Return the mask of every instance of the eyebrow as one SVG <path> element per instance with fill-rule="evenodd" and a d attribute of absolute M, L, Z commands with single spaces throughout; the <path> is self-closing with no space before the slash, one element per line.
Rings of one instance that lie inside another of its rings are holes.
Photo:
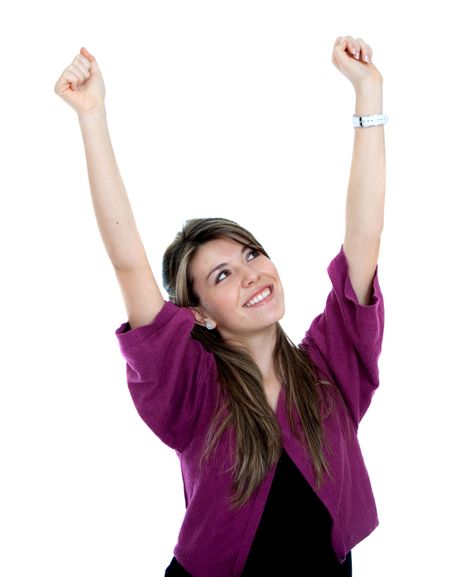
<path fill-rule="evenodd" d="M 224 262 L 226 263 L 222 263 L 213 268 L 209 273 L 206 278 L 206 282 L 207 281 L 211 274 L 216 271 L 222 268 L 223 267 L 228 265 L 228 263 Z M 242 255 L 248 248 L 251 248 L 247 245 L 243 245 L 241 252 Z"/>

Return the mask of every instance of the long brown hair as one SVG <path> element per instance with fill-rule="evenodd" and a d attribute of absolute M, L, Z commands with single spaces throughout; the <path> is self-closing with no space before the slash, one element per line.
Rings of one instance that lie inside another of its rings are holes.
<path fill-rule="evenodd" d="M 213 418 L 206 439 L 201 461 L 211 454 L 220 437 L 229 426 L 233 426 L 236 440 L 236 452 L 233 470 L 233 489 L 231 499 L 232 506 L 237 507 L 243 505 L 263 479 L 272 465 L 277 462 L 281 454 L 282 442 L 278 421 L 267 399 L 260 370 L 246 350 L 223 341 L 217 329 L 209 330 L 196 324 L 192 331 L 192 337 L 198 341 L 215 356 L 220 382 L 227 402 L 220 406 Z M 323 448 L 327 446 L 322 427 L 322 419 L 332 408 L 332 391 L 329 395 L 321 385 L 333 385 L 327 381 L 319 381 L 316 369 L 306 352 L 292 342 L 277 321 L 274 354 L 274 365 L 279 381 L 285 384 L 289 421 L 292 430 L 300 442 L 306 442 L 315 472 L 317 489 L 321 486 L 324 472 L 330 474 Z M 194 307 L 200 304 L 199 298 L 195 293 L 189 265 L 199 246 L 214 239 L 226 237 L 269 256 L 251 233 L 233 221 L 221 218 L 189 219 L 163 255 L 163 283 L 171 301 L 182 307 Z M 295 426 L 293 407 L 297 410 L 302 426 L 302 431 Z M 228 415 L 223 418 L 222 413 L 226 406 L 229 410 Z"/>

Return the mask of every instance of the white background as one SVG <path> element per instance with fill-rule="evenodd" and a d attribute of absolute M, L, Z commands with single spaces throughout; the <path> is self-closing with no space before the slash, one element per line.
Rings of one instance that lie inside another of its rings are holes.
<path fill-rule="evenodd" d="M 390 118 L 386 126 L 387 178 L 385 223 L 379 260 L 379 278 L 385 300 L 386 326 L 380 365 L 381 384 L 360 427 L 360 441 L 379 510 L 380 527 L 353 550 L 354 576 L 449 575 L 448 371 L 449 210 L 449 45 L 444 3 L 343 2 L 232 1 L 60 2 L 12 2 L 1 17 L 1 181 L 2 345 L 0 416 L 0 574 L 6 577 L 161 576 L 170 561 L 185 507 L 178 457 L 156 437 L 137 415 L 126 385 L 125 367 L 114 332 L 127 319 L 121 293 L 98 231 L 91 202 L 81 136 L 75 112 L 53 93 L 56 79 L 84 45 L 96 56 L 105 80 L 109 127 L 117 158 L 144 244 L 159 280 L 163 251 L 188 217 L 226 216 L 249 228 L 268 250 L 284 282 L 287 310 L 283 326 L 298 343 L 314 317 L 322 311 L 331 285 L 325 269 L 343 242 L 345 200 L 353 141 L 354 89 L 330 62 L 335 37 L 348 34 L 365 39 L 373 48 L 373 60 L 384 76 L 384 111 Z"/>

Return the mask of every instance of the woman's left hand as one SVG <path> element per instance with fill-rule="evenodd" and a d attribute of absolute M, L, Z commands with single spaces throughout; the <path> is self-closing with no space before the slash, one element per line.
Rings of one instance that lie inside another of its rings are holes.
<path fill-rule="evenodd" d="M 348 78 L 354 87 L 356 92 L 363 91 L 367 88 L 371 88 L 382 85 L 383 81 L 382 75 L 372 62 L 372 48 L 360 38 L 355 39 L 351 36 L 337 37 L 334 47 L 332 57 L 332 62 L 344 76 Z"/>

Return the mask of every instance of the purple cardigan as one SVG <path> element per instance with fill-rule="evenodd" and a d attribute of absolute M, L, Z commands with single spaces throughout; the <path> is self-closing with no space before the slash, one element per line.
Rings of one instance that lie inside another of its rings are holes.
<path fill-rule="evenodd" d="M 199 459 L 212 413 L 222 396 L 218 382 L 215 358 L 190 336 L 195 321 L 192 312 L 166 301 L 164 306 L 152 323 L 132 329 L 126 321 L 115 331 L 126 366 L 126 376 L 131 396 L 142 419 L 163 442 L 176 451 L 180 461 L 187 509 L 173 553 L 187 571 L 196 577 L 238 577 L 242 571 L 264 508 L 275 470 L 273 466 L 260 486 L 241 509 L 233 511 L 228 507 L 232 478 L 227 469 L 232 466 L 233 435 L 230 428 L 222 437 L 215 454 L 200 471 Z M 384 323 L 384 303 L 378 280 L 378 265 L 374 274 L 372 301 L 368 306 L 359 304 L 348 274 L 348 263 L 341 244 L 340 251 L 327 268 L 332 285 L 323 313 L 314 318 L 301 344 L 317 366 L 320 376 L 339 385 L 348 409 L 348 414 L 338 402 L 325 421 L 324 428 L 330 447 L 326 453 L 332 476 L 325 475 L 323 485 L 317 492 L 333 518 L 332 534 L 333 547 L 341 563 L 352 548 L 372 532 L 378 524 L 377 512 L 370 482 L 357 438 L 358 425 L 369 406 L 373 394 L 379 383 L 378 360 L 381 352 Z M 314 487 L 313 470 L 305 450 L 291 432 L 287 417 L 285 390 L 282 386 L 276 411 L 282 434 L 284 448 L 309 483 Z"/>

